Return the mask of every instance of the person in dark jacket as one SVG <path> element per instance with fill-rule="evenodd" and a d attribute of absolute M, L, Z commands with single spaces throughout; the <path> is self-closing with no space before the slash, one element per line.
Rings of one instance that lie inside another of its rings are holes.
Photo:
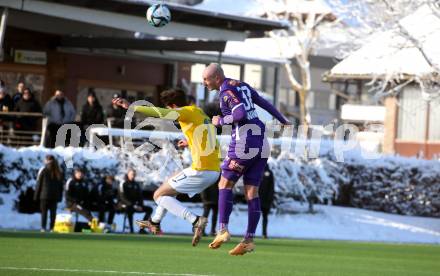
<path fill-rule="evenodd" d="M 273 174 L 268 165 L 266 165 L 263 176 L 260 186 L 259 191 L 259 195 L 261 204 L 262 216 L 262 221 L 263 225 L 262 230 L 262 234 L 264 239 L 268 238 L 267 234 L 268 216 L 273 203 L 274 197 L 274 179 Z"/>
<path fill-rule="evenodd" d="M 98 219 L 101 222 L 105 221 L 105 213 L 109 211 L 107 222 L 109 225 L 113 223 L 113 219 L 114 219 L 117 201 L 117 185 L 113 176 L 109 175 L 104 177 L 101 183 L 95 186 L 92 190 L 92 200 L 96 206 L 99 213 Z"/>
<path fill-rule="evenodd" d="M 20 100 L 23 94 L 25 87 L 25 83 L 21 81 L 17 83 L 16 93 L 14 94 L 12 98 L 14 106 L 19 100 Z"/>
<path fill-rule="evenodd" d="M 76 212 L 83 216 L 90 222 L 94 219 L 89 209 L 89 202 L 90 194 L 88 184 L 84 180 L 84 175 L 82 169 L 76 168 L 73 174 L 73 178 L 69 178 L 66 183 L 65 190 L 66 203 L 66 207 L 72 212 Z"/>
<path fill-rule="evenodd" d="M 4 87 L 0 87 L 0 112 L 12 111 L 13 103 L 11 98 L 9 94 L 7 94 L 6 90 Z"/>
<path fill-rule="evenodd" d="M 37 113 L 41 113 L 42 111 L 41 107 L 39 103 L 35 98 L 30 88 L 25 88 L 23 92 L 22 96 L 15 105 L 14 111 L 18 112 Z M 16 129 L 30 131 L 35 131 L 37 126 L 36 122 L 35 117 L 18 117 L 16 124 Z"/>
<path fill-rule="evenodd" d="M 9 94 L 6 93 L 6 89 L 4 87 L 0 87 L 0 112 L 5 112 L 12 111 L 13 103 L 12 99 Z M 7 129 L 9 127 L 10 117 L 6 116 L 1 116 L 0 114 L 0 126 L 1 126 L 5 129 Z"/>
<path fill-rule="evenodd" d="M 94 91 L 90 90 L 87 97 L 87 101 L 82 108 L 81 115 L 81 124 L 82 132 L 81 141 L 81 145 L 85 145 L 84 144 L 86 140 L 85 134 L 88 127 L 94 124 L 104 124 L 104 118 L 103 109 L 98 100 Z"/>
<path fill-rule="evenodd" d="M 121 107 L 113 103 L 108 106 L 107 110 L 107 118 L 111 120 L 111 124 L 112 128 L 124 128 L 124 120 L 126 112 L 126 110 Z M 120 97 L 119 94 L 114 94 L 112 99 L 116 99 Z"/>
<path fill-rule="evenodd" d="M 203 210 L 203 217 L 208 217 L 211 209 L 212 210 L 211 227 L 210 235 L 215 237 L 216 233 L 216 226 L 218 214 L 218 199 L 219 195 L 217 183 L 213 185 L 212 185 L 204 190 L 200 195 L 202 200 L 204 212 Z"/>
<path fill-rule="evenodd" d="M 125 177 L 125 181 L 120 184 L 119 189 L 119 198 L 120 200 L 119 205 L 119 209 L 126 211 L 129 222 L 130 232 L 133 233 L 133 216 L 134 212 L 145 212 L 143 220 L 148 220 L 153 210 L 152 208 L 143 204 L 143 200 L 142 191 L 141 187 L 139 183 L 135 181 L 136 173 L 135 169 L 129 169 Z"/>
<path fill-rule="evenodd" d="M 87 101 L 82 108 L 81 117 L 81 126 L 82 124 L 84 130 L 86 130 L 90 125 L 97 124 L 101 124 L 105 121 L 104 120 L 103 110 L 101 105 L 96 97 L 96 94 L 92 90 L 88 92 Z"/>
<path fill-rule="evenodd" d="M 42 232 L 46 231 L 47 217 L 48 210 L 50 213 L 50 230 L 52 231 L 55 223 L 57 204 L 59 202 L 62 200 L 63 182 L 63 175 L 57 161 L 53 155 L 47 155 L 45 159 L 45 166 L 42 168 L 40 170 L 37 177 L 36 189 L 34 195 L 34 201 L 40 201 L 41 219 L 41 230 Z"/>

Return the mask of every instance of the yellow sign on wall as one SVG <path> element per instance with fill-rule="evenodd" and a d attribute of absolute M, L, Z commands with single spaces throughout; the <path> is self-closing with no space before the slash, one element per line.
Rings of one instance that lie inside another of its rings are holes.
<path fill-rule="evenodd" d="M 14 55 L 14 62 L 19 63 L 34 64 L 45 65 L 47 62 L 47 56 L 46 52 L 40 51 L 19 50 L 15 50 Z"/>

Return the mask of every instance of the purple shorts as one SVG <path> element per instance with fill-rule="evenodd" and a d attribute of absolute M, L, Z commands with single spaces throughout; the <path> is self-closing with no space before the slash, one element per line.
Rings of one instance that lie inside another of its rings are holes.
<path fill-rule="evenodd" d="M 237 182 L 240 177 L 243 176 L 243 181 L 245 185 L 259 186 L 268 160 L 267 158 L 262 158 L 258 156 L 251 159 L 243 160 L 245 159 L 233 158 L 227 156 L 224 161 L 221 167 L 222 171 L 222 176 L 231 181 Z"/>

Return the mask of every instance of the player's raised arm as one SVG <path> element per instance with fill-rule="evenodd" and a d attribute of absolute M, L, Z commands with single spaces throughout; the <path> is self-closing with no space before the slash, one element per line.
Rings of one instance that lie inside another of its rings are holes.
<path fill-rule="evenodd" d="M 246 118 L 246 110 L 244 104 L 234 95 L 232 91 L 226 91 L 226 95 L 221 99 L 219 99 L 225 102 L 224 104 L 228 105 L 231 109 L 231 114 L 223 117 L 219 116 L 214 116 L 212 120 L 212 122 L 215 126 L 219 126 L 227 124 L 231 124 L 235 122 L 238 122 Z"/>
<path fill-rule="evenodd" d="M 257 92 L 253 91 L 252 96 L 252 98 L 253 102 L 265 110 L 278 120 L 280 122 L 285 125 L 289 125 L 291 124 L 275 107 L 269 102 L 258 94 Z"/>
<path fill-rule="evenodd" d="M 151 106 L 150 107 L 144 106 L 135 106 L 134 109 L 135 111 L 143 114 L 148 117 L 160 118 L 162 119 L 175 120 L 179 117 L 179 113 L 176 111 L 172 109 L 162 108 Z M 129 109 L 129 104 L 127 100 L 121 98 L 117 98 L 112 101 L 112 102 L 117 105 L 125 109 Z"/>

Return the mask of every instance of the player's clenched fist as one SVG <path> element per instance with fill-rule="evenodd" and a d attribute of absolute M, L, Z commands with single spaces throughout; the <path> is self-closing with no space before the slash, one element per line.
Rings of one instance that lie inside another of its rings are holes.
<path fill-rule="evenodd" d="M 121 107 L 125 109 L 128 109 L 129 108 L 129 104 L 128 101 L 122 98 L 116 98 L 112 100 L 112 103 Z"/>
<path fill-rule="evenodd" d="M 188 142 L 187 141 L 182 139 L 183 140 L 179 140 L 177 145 L 179 146 L 177 147 L 183 148 L 188 146 Z"/>
<path fill-rule="evenodd" d="M 219 116 L 213 116 L 212 120 L 212 124 L 215 126 L 219 126 L 220 125 L 220 121 L 221 117 Z"/>

